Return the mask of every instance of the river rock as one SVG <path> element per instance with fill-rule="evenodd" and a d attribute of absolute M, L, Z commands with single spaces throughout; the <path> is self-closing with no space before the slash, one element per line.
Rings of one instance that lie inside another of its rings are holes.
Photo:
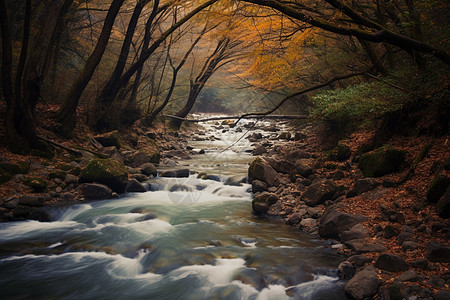
<path fill-rule="evenodd" d="M 386 251 L 386 249 L 384 245 L 371 242 L 364 239 L 355 239 L 345 242 L 346 245 L 356 253 L 361 254 L 361 253 L 382 252 Z"/>
<path fill-rule="evenodd" d="M 415 282 L 419 280 L 420 278 L 417 273 L 413 270 L 409 270 L 405 272 L 398 277 L 399 280 L 404 281 Z"/>
<path fill-rule="evenodd" d="M 343 261 L 345 262 L 340 263 L 338 267 L 338 275 L 340 279 L 344 279 L 344 280 L 352 278 L 355 274 L 355 268 L 352 263 L 351 263 L 348 261 Z"/>
<path fill-rule="evenodd" d="M 144 182 L 150 179 L 149 178 L 149 177 L 143 174 L 134 174 L 130 175 L 130 177 L 135 179 L 140 182 Z"/>
<path fill-rule="evenodd" d="M 372 260 L 372 258 L 362 255 L 354 255 L 350 257 L 349 256 L 348 260 L 353 266 L 357 267 L 361 267 L 368 263 L 370 263 Z"/>
<path fill-rule="evenodd" d="M 273 193 L 269 193 L 265 192 L 263 193 L 255 196 L 252 202 L 252 208 L 255 213 L 259 214 L 266 213 L 271 205 L 275 204 L 279 199 L 277 195 Z"/>
<path fill-rule="evenodd" d="M 300 223 L 300 222 L 305 215 L 307 214 L 307 210 L 305 209 L 300 209 L 299 211 L 294 213 L 290 216 L 287 218 L 286 223 L 288 224 L 292 224 L 294 225 Z"/>
<path fill-rule="evenodd" d="M 269 215 L 278 216 L 282 214 L 283 210 L 283 206 L 281 202 L 279 201 L 272 205 L 271 205 L 267 211 L 268 216 Z"/>
<path fill-rule="evenodd" d="M 436 242 L 429 242 L 426 247 L 426 258 L 431 261 L 434 262 L 438 262 L 449 263 L 450 261 L 450 247 L 441 244 Z"/>
<path fill-rule="evenodd" d="M 324 179 L 326 180 L 318 180 L 312 183 L 302 195 L 301 200 L 305 202 L 309 206 L 315 206 L 324 202 L 327 200 L 331 200 L 336 191 L 336 187 L 334 183 L 330 180 Z"/>
<path fill-rule="evenodd" d="M 72 174 L 67 174 L 65 178 L 64 182 L 69 185 L 70 184 L 74 184 L 78 182 L 78 176 L 76 176 Z"/>
<path fill-rule="evenodd" d="M 280 173 L 289 174 L 290 174 L 295 170 L 295 166 L 293 163 L 283 159 L 278 158 L 276 159 L 267 159 L 269 163 L 272 167 L 275 170 Z"/>
<path fill-rule="evenodd" d="M 394 254 L 384 253 L 386 254 L 382 254 L 376 259 L 375 263 L 375 267 L 379 268 L 380 269 L 392 272 L 397 272 L 404 271 L 408 270 L 410 266 L 409 265 L 406 261 L 406 260 L 399 256 Z"/>
<path fill-rule="evenodd" d="M 267 153 L 267 151 L 266 147 L 265 147 L 261 145 L 260 145 L 256 147 L 252 150 L 252 155 L 257 156 Z"/>
<path fill-rule="evenodd" d="M 103 151 L 109 158 L 114 159 L 123 163 L 124 162 L 124 158 L 123 158 L 121 153 L 120 153 L 116 147 L 117 146 L 110 146 L 112 147 L 107 147 L 103 149 Z"/>
<path fill-rule="evenodd" d="M 368 237 L 369 233 L 367 227 L 361 224 L 357 224 L 354 226 L 349 230 L 343 232 L 340 236 L 340 242 L 344 242 L 356 239 L 364 239 Z"/>
<path fill-rule="evenodd" d="M 381 184 L 375 179 L 373 178 L 362 178 L 364 179 L 359 179 L 356 184 L 356 191 L 358 195 L 371 190 Z"/>
<path fill-rule="evenodd" d="M 225 181 L 225 185 L 237 186 L 241 186 L 242 184 L 247 183 L 248 179 L 248 177 L 246 176 L 239 175 L 235 175 L 230 177 Z"/>
<path fill-rule="evenodd" d="M 304 230 L 307 231 L 311 230 L 315 228 L 317 224 L 317 220 L 312 218 L 303 218 L 299 224 L 299 227 Z"/>
<path fill-rule="evenodd" d="M 122 148 L 121 147 L 121 144 L 118 131 L 116 130 L 110 132 L 95 136 L 94 139 L 104 147 L 107 147 L 114 146 L 118 149 Z"/>
<path fill-rule="evenodd" d="M 40 196 L 28 195 L 24 195 L 19 198 L 19 202 L 17 202 L 21 205 L 31 206 L 38 207 L 43 206 L 46 201 L 50 200 L 50 197 Z"/>
<path fill-rule="evenodd" d="M 356 274 L 353 278 L 349 280 L 345 286 L 345 292 L 349 295 L 354 299 L 359 300 L 369 299 L 375 295 L 380 287 L 382 282 L 378 277 L 377 273 L 370 269 L 364 269 Z"/>
<path fill-rule="evenodd" d="M 263 134 L 254 132 L 249 136 L 246 138 L 251 142 L 255 142 L 262 139 L 262 135 Z"/>
<path fill-rule="evenodd" d="M 402 245 L 402 250 L 406 252 L 407 251 L 413 251 L 418 249 L 419 245 L 417 242 L 413 241 L 405 241 Z"/>
<path fill-rule="evenodd" d="M 110 159 L 92 159 L 88 164 L 83 170 L 81 176 L 79 180 L 80 183 L 92 183 L 94 182 L 104 184 L 109 187 L 114 191 L 118 193 L 124 193 L 128 179 L 128 172 L 124 165 L 116 160 Z"/>
<path fill-rule="evenodd" d="M 135 167 L 139 167 L 146 163 L 150 162 L 151 163 L 158 164 L 160 160 L 160 153 L 159 149 L 155 143 L 154 146 L 148 147 L 142 150 L 134 152 L 135 153 L 130 156 L 132 157 L 127 158 L 127 162 L 131 165 Z"/>
<path fill-rule="evenodd" d="M 438 292 L 437 293 L 434 297 L 433 300 L 446 300 L 450 299 L 450 291 L 442 290 Z"/>
<path fill-rule="evenodd" d="M 299 174 L 304 177 L 307 177 L 311 175 L 313 170 L 314 162 L 314 160 L 310 159 L 300 159 L 295 162 L 295 170 L 294 168 L 295 173 Z"/>
<path fill-rule="evenodd" d="M 345 213 L 338 211 L 333 207 L 329 207 L 325 212 L 319 223 L 319 236 L 326 238 L 338 238 L 341 233 L 351 228 L 355 225 L 367 219 L 366 217 L 362 216 Z"/>
<path fill-rule="evenodd" d="M 94 200 L 107 199 L 111 199 L 113 191 L 107 186 L 106 185 L 100 184 L 86 183 L 81 186 L 81 189 L 82 193 L 86 200 Z"/>
<path fill-rule="evenodd" d="M 258 157 L 250 163 L 248 171 L 248 176 L 250 181 L 257 179 L 263 181 L 269 185 L 267 186 L 274 186 L 280 184 L 280 175 L 271 167 L 269 163 L 262 159 L 263 158 Z"/>
<path fill-rule="evenodd" d="M 142 192 L 146 192 L 146 190 L 145 188 L 138 180 L 134 179 L 129 179 L 126 188 L 126 192 L 137 192 L 141 193 Z"/>
<path fill-rule="evenodd" d="M 152 163 L 148 162 L 140 166 L 140 172 L 145 175 L 148 176 L 152 175 L 152 176 L 156 177 L 157 175 L 157 171 L 155 167 Z"/>
<path fill-rule="evenodd" d="M 162 177 L 171 177 L 182 178 L 189 177 L 190 173 L 189 169 L 179 169 L 175 170 L 170 170 L 161 172 L 160 175 Z"/>
<path fill-rule="evenodd" d="M 268 185 L 264 182 L 256 179 L 252 181 L 252 191 L 254 194 L 259 192 L 263 192 L 268 190 Z"/>
<path fill-rule="evenodd" d="M 399 170 L 403 162 L 407 152 L 395 149 L 394 148 L 385 146 L 371 152 L 363 154 L 359 159 L 358 166 L 363 173 L 365 177 L 380 177 L 386 174 L 395 172 Z"/>

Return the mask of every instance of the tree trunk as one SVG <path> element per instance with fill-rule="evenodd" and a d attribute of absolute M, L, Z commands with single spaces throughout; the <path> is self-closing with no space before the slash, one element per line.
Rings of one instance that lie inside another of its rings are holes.
<path fill-rule="evenodd" d="M 118 82 L 111 91 L 111 97 L 115 98 L 122 87 L 128 84 L 129 81 L 138 69 L 142 67 L 147 60 L 154 52 L 173 32 L 184 24 L 191 19 L 191 18 L 204 9 L 218 1 L 219 0 L 210 0 L 197 7 L 168 29 L 157 39 L 153 43 L 150 47 L 146 49 L 142 49 L 141 55 L 137 61 L 121 76 Z"/>
<path fill-rule="evenodd" d="M 140 0 L 136 5 L 133 13 L 128 25 L 127 31 L 125 37 L 118 60 L 116 64 L 115 68 L 110 78 L 103 89 L 99 98 L 96 103 L 99 107 L 100 116 L 98 118 L 94 126 L 97 130 L 101 130 L 104 127 L 109 127 L 108 120 L 108 114 L 112 112 L 111 105 L 113 104 L 114 98 L 111 94 L 112 89 L 118 82 L 124 70 L 128 57 L 129 51 L 137 24 L 138 20 L 143 9 L 149 0 Z"/>
<path fill-rule="evenodd" d="M 2 91 L 7 104 L 7 114 L 5 120 L 6 136 L 9 148 L 14 152 L 19 152 L 22 141 L 16 129 L 14 121 L 16 110 L 16 100 L 13 93 L 12 76 L 12 48 L 11 31 L 8 12 L 5 0 L 0 0 L 0 23 L 2 35 Z"/>
<path fill-rule="evenodd" d="M 58 112 L 56 117 L 58 121 L 62 123 L 62 135 L 71 136 L 74 127 L 76 123 L 76 111 L 81 95 L 88 84 L 95 70 L 102 58 L 110 36 L 115 19 L 124 1 L 125 0 L 114 0 L 109 8 L 101 33 L 95 48 L 89 57 L 83 69 L 70 89 L 67 97 Z"/>

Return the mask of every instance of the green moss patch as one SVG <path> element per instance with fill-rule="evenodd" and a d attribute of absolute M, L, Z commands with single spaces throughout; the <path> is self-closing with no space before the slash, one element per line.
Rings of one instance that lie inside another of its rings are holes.
<path fill-rule="evenodd" d="M 391 173 L 399 171 L 402 164 L 403 164 L 407 151 L 398 150 L 388 146 L 384 146 L 372 152 L 363 154 L 360 158 L 358 167 L 361 169 L 365 177 L 379 177 Z"/>

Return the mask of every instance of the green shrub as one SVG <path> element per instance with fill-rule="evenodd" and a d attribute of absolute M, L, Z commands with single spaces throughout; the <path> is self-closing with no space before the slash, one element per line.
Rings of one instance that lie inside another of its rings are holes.
<path fill-rule="evenodd" d="M 312 116 L 316 119 L 321 119 L 335 125 L 338 130 L 348 132 L 349 130 L 372 125 L 374 121 L 382 116 L 386 113 L 397 110 L 401 107 L 404 100 L 402 92 L 382 82 L 371 82 L 350 86 L 343 89 L 330 90 L 324 91 L 312 97 L 311 100 L 315 107 L 312 109 Z"/>

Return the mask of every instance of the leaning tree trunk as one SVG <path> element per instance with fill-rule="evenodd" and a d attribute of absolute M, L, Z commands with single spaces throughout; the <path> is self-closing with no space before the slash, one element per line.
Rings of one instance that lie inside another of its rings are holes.
<path fill-rule="evenodd" d="M 144 7 L 148 2 L 150 0 L 140 0 L 136 5 L 128 26 L 119 57 L 114 70 L 110 78 L 103 89 L 101 94 L 96 104 L 99 106 L 99 115 L 95 123 L 94 128 L 101 131 L 104 128 L 109 128 L 111 120 L 107 117 L 114 111 L 111 107 L 114 100 L 114 96 L 110 94 L 114 87 L 118 82 L 125 68 L 130 48 L 139 17 Z"/>
<path fill-rule="evenodd" d="M 59 110 L 56 117 L 57 121 L 62 123 L 61 133 L 67 136 L 71 136 L 74 127 L 76 123 L 76 111 L 81 95 L 88 84 L 97 66 L 100 62 L 104 54 L 114 23 L 115 19 L 124 1 L 125 0 L 114 0 L 109 8 L 101 33 L 96 46 L 87 61 L 83 69 L 72 86 L 63 104 Z"/>

